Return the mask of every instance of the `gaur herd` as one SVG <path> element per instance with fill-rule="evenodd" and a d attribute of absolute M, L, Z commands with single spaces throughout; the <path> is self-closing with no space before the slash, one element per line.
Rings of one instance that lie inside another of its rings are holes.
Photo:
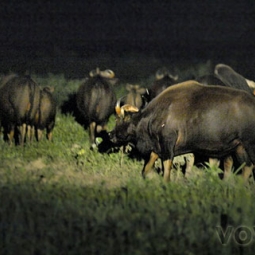
<path fill-rule="evenodd" d="M 52 132 L 55 124 L 56 108 L 56 104 L 52 94 L 52 89 L 49 87 L 40 88 L 38 84 L 29 76 L 21 76 L 12 74 L 3 78 L 0 85 L 0 123 L 4 133 L 4 139 L 8 141 L 10 145 L 14 143 L 23 146 L 25 142 L 30 143 L 34 139 L 41 140 L 43 130 L 46 129 L 48 139 L 52 140 Z"/>
<path fill-rule="evenodd" d="M 146 88 L 130 84 L 126 84 L 126 94 L 120 98 L 116 97 L 114 86 L 118 80 L 112 70 L 107 69 L 103 71 L 97 68 L 89 73 L 89 77 L 81 84 L 76 93 L 76 105 L 82 117 L 88 126 L 89 134 L 90 149 L 95 150 L 98 146 L 96 137 L 103 136 L 103 142 L 114 148 L 129 144 L 142 155 L 145 163 L 141 174 L 145 177 L 151 172 L 157 159 L 161 160 L 164 180 L 169 181 L 174 158 L 179 155 L 190 155 L 186 169 L 186 173 L 190 172 L 195 160 L 201 156 L 205 157 L 209 160 L 225 161 L 224 176 L 227 177 L 232 168 L 233 156 L 237 161 L 239 165 L 243 164 L 243 176 L 246 181 L 251 176 L 255 159 L 255 113 L 254 82 L 247 79 L 225 64 L 217 64 L 214 69 L 214 73 L 189 80 L 180 81 L 177 75 L 173 75 L 165 68 L 159 69 L 156 73 L 153 83 Z M 10 74 L 2 78 L 0 82 L 0 125 L 4 138 L 10 145 L 14 143 L 22 146 L 35 140 L 40 141 L 43 137 L 44 130 L 46 130 L 46 138 L 51 141 L 56 117 L 57 107 L 52 87 L 41 88 L 29 75 L 22 75 Z M 116 117 L 115 127 L 110 133 L 107 128 L 108 120 L 113 113 Z"/>

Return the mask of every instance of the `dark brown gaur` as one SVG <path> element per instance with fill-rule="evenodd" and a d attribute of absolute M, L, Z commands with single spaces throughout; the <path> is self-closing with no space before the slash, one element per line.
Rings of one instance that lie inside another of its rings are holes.
<path fill-rule="evenodd" d="M 154 98 L 164 90 L 170 86 L 171 86 L 177 83 L 178 81 L 178 75 L 175 75 L 171 74 L 169 70 L 165 67 L 158 69 L 156 72 L 154 81 L 149 91 L 150 97 L 149 97 L 151 101 Z"/>
<path fill-rule="evenodd" d="M 214 73 L 217 78 L 218 78 L 227 86 L 246 91 L 249 93 L 253 94 L 253 91 L 249 86 L 246 79 L 240 74 L 235 71 L 234 69 L 229 66 L 225 64 L 220 63 L 215 66 Z"/>
<path fill-rule="evenodd" d="M 0 117 L 1 123 L 8 138 L 9 143 L 12 144 L 14 136 L 15 128 L 17 128 L 19 132 L 19 144 L 23 145 L 26 139 L 30 142 L 34 123 L 35 115 L 38 109 L 39 105 L 40 91 L 39 87 L 36 82 L 32 80 L 30 76 L 15 76 L 8 80 L 5 84 L 0 87 Z"/>
<path fill-rule="evenodd" d="M 116 102 L 116 96 L 112 86 L 118 81 L 113 71 L 109 69 L 102 71 L 98 68 L 91 71 L 88 76 L 91 76 L 82 83 L 77 92 L 76 99 L 77 106 L 79 110 L 83 116 L 85 121 L 89 124 L 89 133 L 90 145 L 91 149 L 96 148 L 96 138 L 97 134 L 107 129 L 107 123 L 110 115 L 114 114 L 114 109 Z"/>
<path fill-rule="evenodd" d="M 214 74 L 205 75 L 197 78 L 196 81 L 197 81 L 205 85 L 217 85 L 226 86 L 238 89 L 243 90 L 249 93 L 254 94 L 254 82 L 245 78 L 240 74 L 235 71 L 234 69 L 229 66 L 225 64 L 220 63 L 215 66 L 214 70 Z M 233 162 L 233 158 L 232 160 L 230 156 L 227 158 L 227 162 L 224 162 L 224 165 L 230 167 L 230 170 L 232 167 L 230 163 L 231 162 Z M 219 161 L 215 159 L 210 159 L 209 162 L 214 165 L 219 165 Z"/>
<path fill-rule="evenodd" d="M 228 86 L 224 83 L 218 78 L 215 75 L 211 74 L 207 74 L 209 75 L 204 75 L 197 78 L 196 77 L 196 81 L 204 85 L 215 85 Z"/>
<path fill-rule="evenodd" d="M 124 104 L 128 104 L 133 105 L 139 108 L 140 110 L 145 104 L 145 102 L 144 95 L 148 93 L 148 91 L 146 88 L 140 87 L 140 85 L 127 84 L 126 87 L 126 91 L 127 89 L 128 93 L 124 98 Z"/>
<path fill-rule="evenodd" d="M 121 106 L 116 105 L 116 112 L 118 116 L 114 130 L 109 134 L 112 142 L 116 144 L 123 144 L 131 141 L 144 156 L 145 160 L 144 167 L 142 172 L 144 177 L 149 173 L 157 158 L 161 158 L 164 170 L 164 179 L 169 182 L 173 157 L 187 153 L 197 153 L 212 158 L 220 158 L 227 157 L 233 152 L 241 164 L 245 163 L 243 170 L 243 174 L 244 180 L 247 180 L 251 174 L 255 160 L 255 98 L 247 92 L 227 87 L 219 86 L 205 86 L 195 81 L 187 81 L 168 88 L 149 103 L 143 110 L 139 111 L 136 107 L 128 105 Z"/>

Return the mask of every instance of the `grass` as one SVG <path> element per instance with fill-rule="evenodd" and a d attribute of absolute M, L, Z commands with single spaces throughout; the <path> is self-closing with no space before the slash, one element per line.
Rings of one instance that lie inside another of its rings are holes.
<path fill-rule="evenodd" d="M 207 167 L 193 169 L 193 174 L 188 180 L 177 170 L 172 171 L 172 183 L 164 183 L 161 177 L 157 175 L 145 180 L 141 177 L 143 162 L 120 152 L 104 154 L 89 150 L 88 134 L 70 113 L 62 114 L 60 105 L 68 99 L 69 95 L 75 92 L 81 81 L 80 79 L 68 80 L 62 75 L 49 74 L 45 76 L 34 76 L 42 86 L 52 84 L 55 88 L 55 96 L 59 105 L 52 143 L 44 140 L 39 143 L 33 143 L 22 148 L 17 146 L 9 147 L 1 138 L 0 173 L 0 254 L 12 255 L 35 254 L 51 255 L 58 254 L 123 254 L 127 255 L 164 254 L 254 254 L 255 196 L 255 187 L 251 178 L 249 185 L 244 185 L 240 177 L 233 174 L 228 182 L 218 178 L 218 169 Z M 114 126 L 114 117 L 110 117 L 109 130 Z M 119 94 L 124 93 L 120 85 L 116 89 Z"/>

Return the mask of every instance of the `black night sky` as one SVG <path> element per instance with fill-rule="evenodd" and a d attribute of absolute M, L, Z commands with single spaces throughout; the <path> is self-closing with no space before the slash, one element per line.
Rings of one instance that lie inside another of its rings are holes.
<path fill-rule="evenodd" d="M 0 41 L 1 45 L 0 52 L 0 69 L 20 60 L 23 64 L 30 59 L 53 58 L 60 55 L 64 58 L 67 53 L 74 52 L 77 56 L 86 58 L 106 53 L 112 56 L 123 56 L 131 52 L 139 54 L 153 54 L 159 57 L 168 57 L 174 60 L 183 58 L 184 59 L 233 58 L 241 62 L 254 64 L 255 54 L 255 2 L 250 0 L 224 1 L 215 0 L 153 1 L 125 1 L 121 0 L 117 1 L 85 1 L 80 0 L 68 1 L 43 1 L 39 0 L 31 1 L 26 0 L 20 1 L 9 0 L 1 4 L 0 15 Z"/>

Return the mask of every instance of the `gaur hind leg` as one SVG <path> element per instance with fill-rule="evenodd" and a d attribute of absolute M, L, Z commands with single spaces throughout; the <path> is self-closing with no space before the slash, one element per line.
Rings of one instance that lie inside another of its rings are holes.
<path fill-rule="evenodd" d="M 224 159 L 224 174 L 223 179 L 226 180 L 228 179 L 232 171 L 233 165 L 233 159 L 231 155 L 227 156 Z"/>
<path fill-rule="evenodd" d="M 22 124 L 17 127 L 19 132 L 19 143 L 22 147 L 24 145 L 26 134 L 27 129 L 27 125 L 24 123 Z"/>
<path fill-rule="evenodd" d="M 96 148 L 96 146 L 97 148 L 95 139 L 96 135 L 96 124 L 95 122 L 91 122 L 89 125 L 89 135 L 90 143 L 90 147 L 92 150 Z"/>
<path fill-rule="evenodd" d="M 15 132 L 15 128 L 12 124 L 10 127 L 7 127 L 6 134 L 9 145 L 12 146 L 14 139 Z"/>
<path fill-rule="evenodd" d="M 53 121 L 48 125 L 46 127 L 46 138 L 50 141 L 52 142 L 53 140 L 52 136 L 53 138 L 53 131 L 55 124 L 55 120 Z"/>
<path fill-rule="evenodd" d="M 165 181 L 167 182 L 171 181 L 170 180 L 171 169 L 173 164 L 173 160 L 169 159 L 163 161 L 164 170 L 164 174 L 163 176 Z"/>
<path fill-rule="evenodd" d="M 233 159 L 231 155 L 229 155 L 223 158 L 223 168 L 224 172 L 223 179 L 225 180 L 229 177 L 232 170 L 233 164 Z M 209 158 L 209 163 L 211 166 L 215 166 L 219 168 L 220 166 L 220 159 L 214 158 Z"/>
<path fill-rule="evenodd" d="M 214 167 L 219 167 L 220 165 L 220 160 L 217 158 L 209 158 L 209 165 L 213 167 L 216 166 Z"/>
<path fill-rule="evenodd" d="M 36 129 L 37 137 L 37 141 L 41 141 L 43 136 L 43 130 L 39 128 Z"/>
<path fill-rule="evenodd" d="M 28 139 L 25 141 L 30 143 L 33 142 L 35 134 L 35 127 L 32 125 L 27 125 L 26 135 L 26 139 Z"/>
<path fill-rule="evenodd" d="M 241 164 L 245 163 L 245 165 L 242 170 L 242 175 L 245 182 L 247 182 L 252 173 L 253 167 L 253 162 L 255 162 L 255 157 L 254 150 L 249 149 L 247 152 L 243 145 L 239 145 L 236 149 L 236 155 L 239 162 Z M 249 148 L 249 146 L 246 147 Z M 255 149 L 254 147 L 253 149 Z"/>
<path fill-rule="evenodd" d="M 46 135 L 48 140 L 50 141 L 54 140 L 52 138 L 52 131 L 47 131 L 47 135 Z"/>
<path fill-rule="evenodd" d="M 158 154 L 157 154 L 153 152 L 151 152 L 150 157 L 149 155 L 148 159 L 145 160 L 144 167 L 142 171 L 142 176 L 145 178 L 148 173 L 151 172 L 152 169 L 156 160 L 159 158 Z"/>
<path fill-rule="evenodd" d="M 188 153 L 190 154 L 186 154 L 185 157 L 186 164 L 185 173 L 185 177 L 189 178 L 187 177 L 191 176 L 192 167 L 194 166 L 195 162 L 195 157 L 193 153 Z"/>

